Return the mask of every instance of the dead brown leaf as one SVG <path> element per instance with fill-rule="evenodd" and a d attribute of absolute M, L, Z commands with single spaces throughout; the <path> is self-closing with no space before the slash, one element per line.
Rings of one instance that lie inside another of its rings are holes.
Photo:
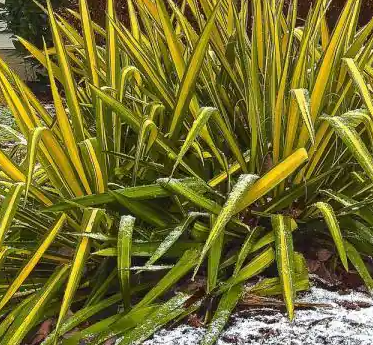
<path fill-rule="evenodd" d="M 50 334 L 52 329 L 53 321 L 52 319 L 48 319 L 41 324 L 36 334 L 36 335 L 30 344 L 31 345 L 35 345 L 39 344 Z"/>

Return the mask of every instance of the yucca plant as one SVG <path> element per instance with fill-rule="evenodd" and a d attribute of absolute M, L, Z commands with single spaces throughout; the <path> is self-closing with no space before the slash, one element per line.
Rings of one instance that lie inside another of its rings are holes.
<path fill-rule="evenodd" d="M 70 12 L 81 24 L 78 30 L 53 11 L 51 5 L 38 5 L 48 14 L 54 45 L 41 51 L 23 38 L 18 39 L 48 71 L 56 115 L 51 115 L 28 87 L 0 60 L 0 88 L 20 130 L 19 137 L 27 141 L 27 155 L 20 164 L 0 150 L 2 204 L 0 214 L 1 315 L 0 344 L 19 344 L 45 319 L 56 318 L 56 327 L 43 344 L 65 343 L 64 334 L 80 326 L 68 343 L 77 344 L 84 339 L 98 345 L 114 337 L 121 338 L 120 344 L 138 344 L 169 323 L 178 322 L 192 313 L 200 313 L 209 325 L 203 344 L 214 343 L 242 294 L 282 295 L 290 318 L 294 317 L 295 292 L 309 289 L 309 279 L 304 256 L 293 247 L 293 236 L 334 248 L 342 266 L 358 271 L 369 290 L 373 289 L 373 281 L 364 260 L 372 253 L 372 207 L 373 158 L 371 152 L 373 134 L 372 69 L 373 19 L 363 28 L 356 27 L 361 0 L 348 0 L 333 31 L 329 30 L 325 15 L 329 1 L 319 0 L 299 26 L 296 0 L 285 8 L 284 1 L 242 0 L 239 7 L 234 0 L 184 0 L 179 8 L 172 0 L 128 0 L 130 27 L 125 27 L 116 19 L 113 0 L 107 0 L 107 20 L 105 29 L 91 21 L 87 0 L 80 0 L 80 13 Z"/>

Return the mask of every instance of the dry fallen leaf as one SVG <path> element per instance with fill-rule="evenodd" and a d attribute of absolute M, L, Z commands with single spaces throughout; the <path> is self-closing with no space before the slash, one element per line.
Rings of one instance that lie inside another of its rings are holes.
<path fill-rule="evenodd" d="M 322 262 L 329 260 L 333 253 L 328 250 L 323 248 L 323 249 L 318 250 L 316 256 L 317 254 L 317 259 Z"/>
<path fill-rule="evenodd" d="M 52 329 L 53 321 L 52 319 L 48 319 L 41 324 L 37 332 L 35 337 L 31 343 L 30 345 L 36 345 L 40 343 L 50 334 Z"/>

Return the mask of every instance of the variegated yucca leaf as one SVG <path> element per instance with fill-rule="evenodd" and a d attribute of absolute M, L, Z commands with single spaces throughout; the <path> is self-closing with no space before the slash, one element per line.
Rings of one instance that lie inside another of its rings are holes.
<path fill-rule="evenodd" d="M 290 321 L 294 318 L 295 283 L 295 276 L 294 253 L 293 242 L 291 232 L 291 218 L 280 215 L 276 215 L 272 217 L 272 226 L 274 230 L 275 237 L 276 257 L 277 266 L 283 293 L 283 294 Z"/>

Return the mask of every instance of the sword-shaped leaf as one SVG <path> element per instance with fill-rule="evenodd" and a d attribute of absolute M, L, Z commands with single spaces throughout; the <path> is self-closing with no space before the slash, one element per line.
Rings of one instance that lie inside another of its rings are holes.
<path fill-rule="evenodd" d="M 233 286 L 245 281 L 250 278 L 260 273 L 272 264 L 275 259 L 275 253 L 272 247 L 269 247 L 250 261 L 247 265 L 242 268 L 237 275 L 230 278 L 226 282 L 219 290 L 220 293 L 226 291 Z"/>
<path fill-rule="evenodd" d="M 208 254 L 207 277 L 207 293 L 211 292 L 216 286 L 218 281 L 218 277 L 219 267 L 221 259 L 224 241 L 224 232 L 222 232 L 217 238 L 212 245 L 210 249 Z M 213 223 L 217 216 L 212 215 L 211 218 Z"/>
<path fill-rule="evenodd" d="M 132 235 L 135 222 L 135 218 L 131 216 L 123 216 L 121 219 L 118 232 L 118 244 L 117 242 L 118 251 L 117 260 L 118 274 L 124 306 L 126 308 L 130 306 L 130 273 L 129 269 L 131 266 L 131 257 Z"/>
<path fill-rule="evenodd" d="M 347 241 L 344 241 L 344 245 L 346 250 L 347 255 L 350 261 L 353 265 L 363 280 L 366 286 L 371 293 L 373 290 L 373 280 L 368 270 L 359 253 L 354 246 Z"/>
<path fill-rule="evenodd" d="M 131 250 L 132 256 L 141 257 L 151 257 L 160 246 L 161 242 L 133 242 Z M 169 258 L 177 258 L 181 257 L 186 250 L 191 249 L 201 249 L 201 243 L 197 242 L 190 242 L 186 241 L 186 242 L 175 243 L 164 255 L 164 257 Z M 117 247 L 110 247 L 108 248 L 102 249 L 91 254 L 99 256 L 116 257 L 117 255 Z"/>
<path fill-rule="evenodd" d="M 211 33 L 215 26 L 215 19 L 219 10 L 221 1 L 217 1 L 214 10 L 209 18 L 190 59 L 178 92 L 177 101 L 175 106 L 171 124 L 170 127 L 170 135 L 173 139 L 178 135 L 187 111 L 190 101 L 193 98 L 196 82 L 203 64 L 204 58 L 209 42 Z"/>
<path fill-rule="evenodd" d="M 83 116 L 80 107 L 76 85 L 74 77 L 73 77 L 65 46 L 62 39 L 55 16 L 51 5 L 50 0 L 47 1 L 48 8 L 48 12 L 50 23 L 53 39 L 57 53 L 61 74 L 62 77 L 61 82 L 63 83 L 66 93 L 66 100 L 68 105 L 72 120 L 74 133 L 76 137 L 78 142 L 82 141 L 85 137 L 84 132 L 84 125 Z"/>
<path fill-rule="evenodd" d="M 169 322 L 176 318 L 184 312 L 186 308 L 185 303 L 191 296 L 181 293 L 180 293 L 163 304 L 147 317 L 138 325 L 134 329 L 127 333 L 124 337 L 119 343 L 119 345 L 139 345 L 154 333 L 161 327 L 165 325 Z"/>
<path fill-rule="evenodd" d="M 290 218 L 280 215 L 274 215 L 272 218 L 272 225 L 275 235 L 276 257 L 277 266 L 282 288 L 283 294 L 290 321 L 294 318 L 294 301 L 295 297 L 294 278 L 294 252 L 291 231 Z"/>
<path fill-rule="evenodd" d="M 340 117 L 335 116 L 331 117 L 322 117 L 322 119 L 328 122 L 332 127 L 336 133 L 342 140 L 356 160 L 358 161 L 371 180 L 373 180 L 373 160 L 372 156 L 364 143 L 355 129 L 352 128 L 346 124 L 346 120 Z"/>
<path fill-rule="evenodd" d="M 53 68 L 53 66 L 48 54 L 45 53 L 46 59 L 46 67 L 48 71 L 49 78 L 51 90 L 55 108 L 56 116 L 63 140 L 69 154 L 70 159 L 74 165 L 77 172 L 87 193 L 91 195 L 91 189 L 88 183 L 80 157 L 78 148 L 77 143 L 74 136 L 72 127 L 67 114 L 60 94 L 56 83 Z M 46 52 L 46 46 L 44 42 L 44 49 Z"/>
<path fill-rule="evenodd" d="M 348 271 L 348 265 L 346 253 L 341 232 L 338 221 L 335 214 L 333 209 L 328 203 L 322 202 L 318 202 L 313 205 L 318 208 L 323 216 L 325 220 L 330 232 L 335 244 L 344 268 Z"/>
<path fill-rule="evenodd" d="M 241 211 L 266 194 L 284 180 L 288 177 L 308 159 L 307 151 L 303 148 L 300 148 L 288 157 L 278 164 L 266 174 L 257 181 L 247 192 L 245 196 L 241 202 L 236 212 L 237 213 Z"/>
<path fill-rule="evenodd" d="M 197 266 L 194 272 L 196 274 L 200 266 L 203 261 L 205 256 L 210 249 L 212 245 L 215 241 L 221 234 L 224 230 L 226 225 L 237 212 L 237 210 L 240 206 L 244 197 L 250 188 L 255 182 L 259 178 L 254 175 L 241 175 L 239 179 L 235 185 L 232 191 L 229 195 L 227 200 L 225 204 L 221 210 L 214 223 L 211 231 L 208 238 L 205 243 L 204 247 Z"/>
<path fill-rule="evenodd" d="M 196 265 L 200 252 L 195 249 L 188 249 L 183 255 L 172 269 L 158 282 L 156 286 L 147 293 L 143 298 L 134 308 L 136 310 L 140 308 L 148 305 L 174 285 L 176 283 L 187 273 Z"/>
<path fill-rule="evenodd" d="M 17 345 L 22 343 L 27 334 L 37 323 L 43 312 L 54 296 L 62 286 L 67 276 L 69 269 L 69 265 L 65 265 L 56 270 L 51 276 L 40 291 L 36 295 L 24 308 L 17 317 L 2 340 L 1 345 L 12 344 Z"/>
<path fill-rule="evenodd" d="M 200 109 L 198 116 L 194 121 L 192 126 L 188 133 L 188 134 L 179 152 L 176 160 L 172 170 L 171 176 L 172 176 L 180 162 L 191 146 L 203 129 L 208 121 L 211 115 L 218 111 L 217 109 L 209 107 L 205 107 Z"/>
<path fill-rule="evenodd" d="M 293 88 L 292 93 L 298 105 L 304 124 L 307 129 L 311 142 L 314 146 L 315 142 L 315 132 L 313 124 L 310 113 L 310 102 L 308 92 L 306 89 L 294 89 Z M 300 140 L 299 145 L 300 146 L 304 146 L 306 140 L 302 140 L 302 143 Z"/>
<path fill-rule="evenodd" d="M 10 311 L 2 321 L 0 324 L 0 338 L 2 339 L 4 335 L 8 329 L 9 328 L 20 313 L 32 300 L 35 296 L 35 294 L 33 294 L 28 297 L 23 299 L 19 304 Z"/>
<path fill-rule="evenodd" d="M 26 264 L 20 271 L 15 278 L 7 290 L 3 295 L 0 301 L 0 311 L 5 306 L 27 278 L 33 270 L 40 260 L 48 248 L 52 243 L 58 233 L 64 224 L 67 218 L 65 214 L 62 214 L 56 221 L 51 229 L 41 244 Z"/>
<path fill-rule="evenodd" d="M 26 184 L 25 193 L 25 198 L 27 198 L 28 192 L 32 181 L 32 177 L 34 170 L 35 163 L 37 151 L 40 139 L 41 139 L 42 132 L 48 128 L 44 127 L 36 127 L 35 129 L 31 131 L 27 153 L 28 169 Z"/>
<path fill-rule="evenodd" d="M 363 99 L 365 104 L 371 115 L 373 118 L 373 104 L 371 96 L 371 92 L 370 92 L 361 72 L 360 71 L 358 67 L 352 58 L 344 58 L 343 60 L 346 64 L 348 68 L 350 74 L 356 85 L 360 91 L 360 93 Z"/>
<path fill-rule="evenodd" d="M 172 230 L 162 242 L 149 259 L 145 264 L 145 266 L 152 265 L 168 251 L 175 243 L 186 230 L 191 223 L 198 217 L 205 214 L 195 212 L 191 212 L 181 223 Z"/>
<path fill-rule="evenodd" d="M 5 238 L 5 236 L 10 227 L 18 207 L 19 202 L 24 188 L 24 183 L 15 183 L 9 190 L 6 196 L 1 205 L 0 214 L 0 247 L 1 249 Z"/>
<path fill-rule="evenodd" d="M 211 322 L 203 339 L 200 345 L 213 345 L 217 340 L 219 335 L 222 331 L 228 320 L 232 312 L 241 296 L 243 291 L 243 287 L 241 284 L 237 284 L 224 293 L 218 305 L 218 307 Z"/>
<path fill-rule="evenodd" d="M 250 234 L 248 234 L 244 242 L 238 255 L 234 270 L 233 276 L 237 276 L 242 267 L 242 266 L 247 258 L 248 254 L 252 251 L 253 246 L 258 237 L 262 231 L 263 230 L 258 227 L 254 228 Z"/>
<path fill-rule="evenodd" d="M 70 273 L 62 302 L 56 327 L 56 335 L 59 335 L 59 330 L 65 318 L 74 297 L 75 293 L 78 288 L 83 271 L 86 259 L 90 250 L 91 239 L 87 237 L 82 237 L 76 249 Z M 99 225 L 101 219 L 102 211 L 99 209 L 86 209 L 84 212 L 82 224 L 81 228 L 83 232 L 88 232 L 86 233 L 94 232 Z"/>
<path fill-rule="evenodd" d="M 66 333 L 78 326 L 83 322 L 87 320 L 92 316 L 97 314 L 103 310 L 121 301 L 122 297 L 120 293 L 111 296 L 95 304 L 86 307 L 81 309 L 69 318 L 66 321 L 61 327 L 59 333 L 59 337 Z M 41 343 L 44 345 L 52 345 L 54 340 L 55 334 L 55 330 Z"/>
<path fill-rule="evenodd" d="M 119 193 L 110 191 L 109 193 L 113 195 L 116 201 L 127 209 L 135 216 L 140 218 L 148 223 L 156 226 L 161 228 L 167 226 L 167 222 L 165 221 L 165 217 L 162 217 L 162 214 L 144 202 L 130 199 Z"/>
<path fill-rule="evenodd" d="M 95 339 L 95 343 L 101 344 L 110 339 L 116 336 L 123 334 L 128 334 L 129 331 L 132 330 L 146 319 L 156 310 L 160 307 L 153 304 L 128 313 L 124 312 L 119 314 L 115 314 L 107 318 L 97 322 L 80 332 L 76 337 L 77 344 L 82 339 L 92 339 L 92 336 L 98 335 Z"/>

